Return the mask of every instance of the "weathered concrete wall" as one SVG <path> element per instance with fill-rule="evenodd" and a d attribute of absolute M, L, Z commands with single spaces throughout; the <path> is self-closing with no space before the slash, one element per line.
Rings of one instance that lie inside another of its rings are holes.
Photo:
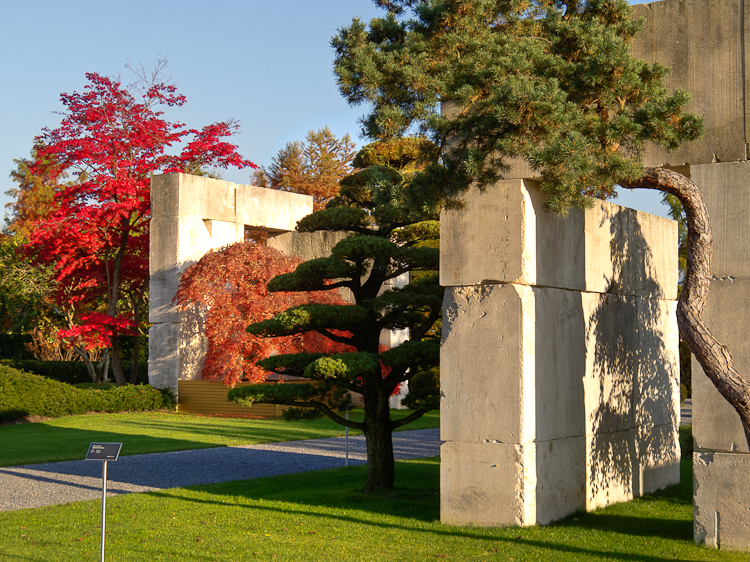
<path fill-rule="evenodd" d="M 692 380 L 694 455 L 694 535 L 697 542 L 716 548 L 750 551 L 750 456 L 739 416 L 718 392 L 694 359 Z M 750 372 L 750 341 L 747 336 L 750 300 L 750 251 L 748 247 L 750 216 L 750 161 L 690 166 L 691 177 L 703 194 L 710 215 L 714 246 L 711 284 L 703 319 L 716 338 L 730 348 L 736 370 L 747 380 Z"/>
<path fill-rule="evenodd" d="M 703 193 L 709 212 L 713 237 L 712 280 L 704 320 L 717 338 L 728 346 L 740 375 L 747 377 L 750 372 L 750 345 L 744 329 L 748 322 L 747 306 L 750 293 L 750 165 L 748 161 L 748 136 L 750 117 L 748 112 L 747 33 L 748 5 L 738 0 L 669 0 L 635 7 L 637 16 L 646 18 L 646 25 L 635 46 L 634 52 L 648 61 L 658 61 L 672 68 L 666 82 L 670 89 L 683 88 L 694 94 L 688 110 L 703 115 L 707 131 L 700 141 L 686 145 L 672 155 L 653 147 L 646 152 L 647 165 L 689 165 L 686 171 Z M 709 546 L 750 551 L 750 492 L 747 483 L 748 450 L 737 414 L 719 394 L 694 360 L 692 382 L 693 400 L 695 540 Z M 740 466 L 745 467 L 744 480 L 741 475 Z"/>
<path fill-rule="evenodd" d="M 746 93 L 747 77 L 745 71 L 747 53 L 745 47 L 746 5 L 739 0 L 667 0 L 634 6 L 636 17 L 645 18 L 645 25 L 634 46 L 634 54 L 651 62 L 657 61 L 672 69 L 665 82 L 669 89 L 687 89 L 694 97 L 687 109 L 704 117 L 706 128 L 704 136 L 699 141 L 686 144 L 673 154 L 657 147 L 648 147 L 644 162 L 650 166 L 696 164 L 739 161 L 747 159 L 748 103 Z"/>
<path fill-rule="evenodd" d="M 207 344 L 199 311 L 179 313 L 172 305 L 180 277 L 185 269 L 200 259 L 207 251 L 244 240 L 246 226 L 284 237 L 275 244 L 284 247 L 291 253 L 313 254 L 326 244 L 327 237 L 281 234 L 293 230 L 297 221 L 312 211 L 312 197 L 251 186 L 238 185 L 215 179 L 183 174 L 156 175 L 152 181 L 152 214 L 150 236 L 150 289 L 149 382 L 158 388 L 171 387 L 176 393 L 178 379 L 198 379 Z"/>
<path fill-rule="evenodd" d="M 506 180 L 489 190 L 469 192 L 464 210 L 445 212 L 441 218 L 441 283 L 447 286 L 443 315 L 443 341 L 441 351 L 441 439 L 441 519 L 445 523 L 491 525 L 547 523 L 573 512 L 629 499 L 679 481 L 677 328 L 674 314 L 677 282 L 676 223 L 600 201 L 589 211 L 573 211 L 566 220 L 544 211 L 541 193 L 532 181 Z"/>

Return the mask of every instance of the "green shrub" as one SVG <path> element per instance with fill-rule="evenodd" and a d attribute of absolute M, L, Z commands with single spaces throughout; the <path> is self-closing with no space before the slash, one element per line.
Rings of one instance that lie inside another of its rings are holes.
<path fill-rule="evenodd" d="M 440 373 L 439 367 L 435 367 L 427 371 L 423 371 L 416 374 L 409 380 L 409 391 L 406 397 L 402 399 L 401 403 L 408 408 L 416 410 L 421 408 L 428 404 L 435 409 L 439 409 L 440 397 L 440 381 L 439 377 Z"/>
<path fill-rule="evenodd" d="M 32 415 L 51 417 L 79 414 L 91 411 L 112 412 L 172 408 L 175 403 L 168 391 L 160 391 L 147 385 L 116 387 L 109 390 L 79 389 L 67 384 L 34 374 L 22 372 L 4 365 L 0 365 L 0 421 L 16 419 Z"/>
<path fill-rule="evenodd" d="M 26 334 L 0 334 L 0 359 L 34 359 L 33 355 L 26 349 L 26 344 L 31 343 L 32 339 L 30 335 Z"/>
<path fill-rule="evenodd" d="M 287 421 L 298 420 L 310 420 L 322 418 L 325 415 L 316 408 L 303 408 L 291 407 L 282 411 L 282 418 Z"/>
<path fill-rule="evenodd" d="M 49 361 L 27 360 L 0 360 L 0 364 L 24 371 L 40 375 L 52 379 L 69 384 L 92 383 L 83 361 Z M 148 363 L 140 360 L 138 368 L 138 376 L 137 383 L 142 384 L 148 384 Z M 127 380 L 129 380 L 132 362 L 124 360 L 121 364 Z M 114 378 L 110 364 L 109 379 Z"/>

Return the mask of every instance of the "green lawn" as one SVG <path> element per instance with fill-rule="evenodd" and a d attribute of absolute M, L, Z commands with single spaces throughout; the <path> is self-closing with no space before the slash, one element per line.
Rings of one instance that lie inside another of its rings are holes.
<path fill-rule="evenodd" d="M 83 459 L 91 442 L 123 442 L 122 455 L 126 455 L 225 446 L 340 436 L 344 434 L 344 428 L 328 419 L 292 421 L 210 417 L 167 412 L 146 412 L 144 413 L 98 414 L 71 416 L 38 423 L 0 426 L 0 466 Z M 400 429 L 407 430 L 439 427 L 439 411 L 432 411 L 413 423 Z M 392 418 L 408 416 L 409 410 L 393 410 Z M 361 421 L 363 413 L 355 410 L 351 414 L 351 419 Z"/>
<path fill-rule="evenodd" d="M 365 478 L 363 466 L 121 496 L 107 500 L 107 561 L 198 561 L 241 562 L 254 560 L 305 561 L 395 560 L 580 561 L 604 560 L 653 562 L 665 560 L 747 561 L 747 554 L 710 550 L 695 545 L 692 540 L 691 461 L 683 461 L 683 483 L 656 495 L 576 516 L 546 527 L 485 529 L 449 527 L 439 524 L 439 459 L 397 462 L 397 489 L 385 495 L 360 493 Z M 0 559 L 47 562 L 99 560 L 100 501 L 89 501 L 51 507 L 0 513 Z"/>

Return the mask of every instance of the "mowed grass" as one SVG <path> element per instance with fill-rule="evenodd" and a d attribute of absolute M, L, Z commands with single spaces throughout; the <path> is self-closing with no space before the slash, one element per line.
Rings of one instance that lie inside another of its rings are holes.
<path fill-rule="evenodd" d="M 538 561 L 594 561 L 604 560 L 653 562 L 665 560 L 746 561 L 748 554 L 711 550 L 695 545 L 692 536 L 692 467 L 689 459 L 683 460 L 683 483 L 658 494 L 584 514 L 579 514 L 547 527 L 485 529 L 444 526 L 439 523 L 439 459 L 397 462 L 397 488 L 386 494 L 361 494 L 365 473 L 363 466 L 120 496 L 107 500 L 106 561 L 205 561 L 234 562 L 260 560 L 340 561 L 435 560 Z M 0 513 L 0 559 L 47 562 L 99 560 L 101 501 L 89 501 L 57 506 Z"/>
<path fill-rule="evenodd" d="M 221 418 L 169 412 L 143 412 L 145 413 L 94 414 L 65 417 L 39 423 L 0 426 L 0 466 L 83 459 L 91 442 L 123 442 L 121 455 L 129 455 L 192 449 L 329 437 L 344 435 L 345 428 L 328 419 L 287 421 L 239 418 Z M 400 429 L 409 430 L 439 427 L 439 411 L 434 411 Z M 393 410 L 392 419 L 404 417 L 409 414 L 409 410 Z M 364 412 L 354 410 L 350 415 L 352 420 L 361 421 Z M 352 435 L 360 432 L 350 431 Z"/>

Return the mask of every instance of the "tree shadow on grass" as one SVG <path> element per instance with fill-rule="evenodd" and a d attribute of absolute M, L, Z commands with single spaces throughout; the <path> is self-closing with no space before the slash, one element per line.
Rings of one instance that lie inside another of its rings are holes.
<path fill-rule="evenodd" d="M 645 516 L 610 514 L 608 508 L 589 514 L 580 514 L 547 527 L 513 528 L 452 527 L 439 525 L 439 459 L 434 458 L 397 463 L 397 485 L 393 491 L 379 494 L 359 492 L 364 483 L 365 467 L 358 467 L 226 483 L 148 493 L 152 496 L 183 500 L 194 504 L 208 506 L 211 510 L 231 505 L 273 514 L 274 518 L 307 516 L 354 525 L 366 532 L 368 528 L 392 529 L 397 527 L 408 531 L 436 536 L 470 539 L 495 544 L 498 549 L 507 547 L 545 550 L 569 554 L 576 559 L 632 560 L 646 562 L 676 558 L 628 551 L 625 536 L 646 537 L 692 542 L 692 523 L 688 521 L 649 516 L 647 510 L 641 510 Z M 661 496 L 669 503 L 680 498 L 671 498 L 675 493 L 668 489 Z M 614 536 L 590 540 L 590 531 Z M 398 522 L 384 521 L 382 516 L 395 518 Z M 637 502 L 650 502 L 652 497 L 645 497 Z M 602 550 L 595 545 L 607 543 Z M 219 496 L 201 497 L 202 493 Z M 560 531 L 568 537 L 559 539 Z"/>

